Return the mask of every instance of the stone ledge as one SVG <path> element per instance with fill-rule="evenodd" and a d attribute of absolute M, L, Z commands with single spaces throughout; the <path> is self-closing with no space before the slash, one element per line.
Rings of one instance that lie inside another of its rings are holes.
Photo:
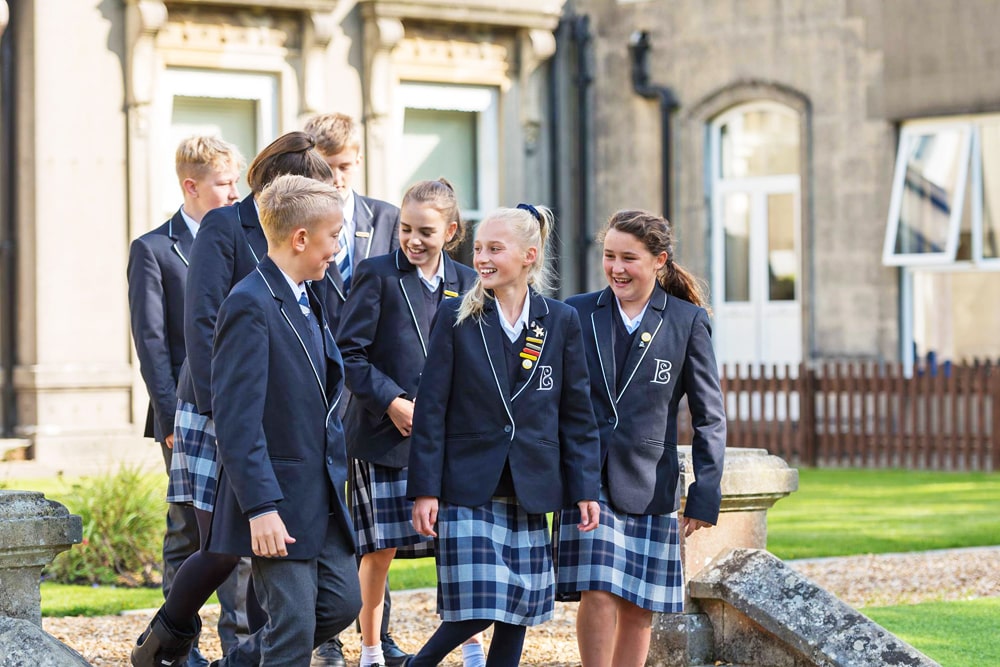
<path fill-rule="evenodd" d="M 0 616 L 0 667 L 86 667 L 90 665 L 81 655 L 60 642 L 37 626 L 28 621 Z"/>
<path fill-rule="evenodd" d="M 717 659 L 773 665 L 814 665 L 826 667 L 932 667 L 936 663 L 886 630 L 793 570 L 773 555 L 761 549 L 730 549 L 722 553 L 690 581 L 690 597 L 707 602 L 703 605 L 715 628 L 715 651 Z M 758 658 L 760 652 L 776 657 L 760 662 Z M 757 651 L 758 655 L 746 655 L 749 649 Z M 727 614 L 727 609 L 734 610 L 738 614 Z M 738 616 L 743 616 L 752 623 L 746 623 Z M 755 633 L 756 642 L 747 638 Z M 765 632 L 755 632 L 754 626 Z"/>

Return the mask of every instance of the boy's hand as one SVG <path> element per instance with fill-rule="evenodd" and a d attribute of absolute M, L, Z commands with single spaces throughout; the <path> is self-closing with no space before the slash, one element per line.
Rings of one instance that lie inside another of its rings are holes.
<path fill-rule="evenodd" d="M 270 558 L 277 557 L 283 557 L 288 555 L 286 544 L 293 544 L 296 540 L 288 534 L 284 523 L 277 512 L 272 512 L 250 520 L 250 527 L 253 553 L 257 556 Z"/>
<path fill-rule="evenodd" d="M 577 527 L 580 532 L 589 532 L 595 529 L 599 524 L 600 506 L 597 501 L 579 501 L 578 504 L 581 514 L 581 520 Z"/>
<path fill-rule="evenodd" d="M 412 425 L 414 406 L 413 402 L 403 397 L 397 397 L 392 401 L 387 409 L 387 414 L 400 433 L 405 437 L 410 436 L 412 429 Z"/>
<path fill-rule="evenodd" d="M 169 449 L 173 450 L 174 438 L 174 434 L 172 433 L 165 437 L 164 442 L 165 446 Z"/>
<path fill-rule="evenodd" d="M 413 508 L 413 516 L 412 521 L 414 528 L 418 534 L 433 537 L 438 537 L 433 527 L 436 524 L 438 511 L 438 499 L 434 497 L 421 496 L 415 500 Z"/>

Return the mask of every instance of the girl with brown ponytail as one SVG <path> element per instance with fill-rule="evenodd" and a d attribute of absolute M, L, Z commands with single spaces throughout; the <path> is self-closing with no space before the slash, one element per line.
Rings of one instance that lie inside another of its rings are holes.
<path fill-rule="evenodd" d="M 562 512 L 558 529 L 557 592 L 562 599 L 580 599 L 576 628 L 583 667 L 640 666 L 646 663 L 653 613 L 681 612 L 684 598 L 678 532 L 689 535 L 716 522 L 721 501 L 720 485 L 726 435 L 726 423 L 705 298 L 697 279 L 675 262 L 671 227 L 664 218 L 641 211 L 626 210 L 613 214 L 603 234 L 603 268 L 609 286 L 601 291 L 573 297 L 566 302 L 578 311 L 585 330 L 585 347 L 593 407 L 601 433 L 602 482 L 600 496 L 600 526 L 588 534 L 572 530 L 573 517 Z M 680 399 L 686 394 L 692 417 L 695 483 L 689 488 L 682 523 L 677 522 L 680 496 L 677 445 L 677 412 Z"/>

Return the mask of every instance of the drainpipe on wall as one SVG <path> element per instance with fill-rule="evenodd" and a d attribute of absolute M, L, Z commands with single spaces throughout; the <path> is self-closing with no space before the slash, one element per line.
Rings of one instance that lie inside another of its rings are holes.
<path fill-rule="evenodd" d="M 2 437 L 12 437 L 16 423 L 16 397 L 14 389 L 14 366 L 16 362 L 16 350 L 15 339 L 17 328 L 16 275 L 16 171 L 15 167 L 16 151 L 15 55 L 14 30 L 10 27 L 8 2 L 0 1 L 4 22 L 0 39 L 0 125 L 0 224 L 0 283 L 0 325 L 3 329 L 0 333 L 0 366 L 2 370 L 2 391 L 0 395 L 0 405 Z"/>
<path fill-rule="evenodd" d="M 671 199 L 670 195 L 672 175 L 671 171 L 671 113 L 678 108 L 679 103 L 672 90 L 668 87 L 650 83 L 649 64 L 649 52 L 651 48 L 648 31 L 636 31 L 630 36 L 629 49 L 631 60 L 632 80 L 634 91 L 645 99 L 659 99 L 661 118 L 661 183 L 663 215 L 670 220 Z"/>
<path fill-rule="evenodd" d="M 576 63 L 577 119 L 578 182 L 577 189 L 577 214 L 580 221 L 577 252 L 577 291 L 588 291 L 589 277 L 589 258 L 593 235 L 592 231 L 591 180 L 591 112 L 590 91 L 593 81 L 593 73 L 591 67 L 591 48 L 592 40 L 589 15 L 573 17 L 572 38 L 575 45 Z"/>

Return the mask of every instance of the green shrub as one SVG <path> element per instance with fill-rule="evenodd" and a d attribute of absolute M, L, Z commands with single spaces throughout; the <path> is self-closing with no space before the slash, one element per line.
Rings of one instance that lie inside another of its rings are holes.
<path fill-rule="evenodd" d="M 60 499 L 72 513 L 82 516 L 83 530 L 82 543 L 59 555 L 46 570 L 46 579 L 60 583 L 71 584 L 82 583 L 127 586 L 142 586 L 157 585 L 161 579 L 161 555 L 165 506 L 162 476 L 150 475 L 136 468 L 122 467 L 117 473 L 83 479 L 73 484 L 69 492 Z"/>

